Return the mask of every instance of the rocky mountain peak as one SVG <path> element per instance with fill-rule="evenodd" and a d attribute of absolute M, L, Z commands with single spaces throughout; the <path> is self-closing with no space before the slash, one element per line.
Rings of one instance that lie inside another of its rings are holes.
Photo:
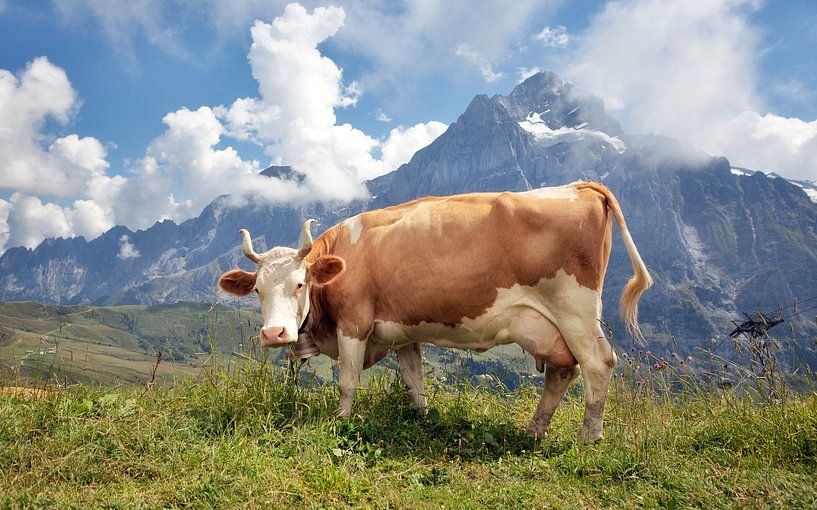
<path fill-rule="evenodd" d="M 512 118 L 518 122 L 526 120 L 531 113 L 537 113 L 550 129 L 586 127 L 586 128 L 603 132 L 611 136 L 618 136 L 623 133 L 618 122 L 607 114 L 601 99 L 574 87 L 571 83 L 565 82 L 552 72 L 538 72 L 516 86 L 508 96 L 495 96 L 494 100 L 503 106 Z"/>
<path fill-rule="evenodd" d="M 288 165 L 284 166 L 272 165 L 260 172 L 260 174 L 268 177 L 277 178 L 284 180 L 289 180 L 299 182 L 303 182 L 305 178 L 305 175 L 297 171 Z"/>

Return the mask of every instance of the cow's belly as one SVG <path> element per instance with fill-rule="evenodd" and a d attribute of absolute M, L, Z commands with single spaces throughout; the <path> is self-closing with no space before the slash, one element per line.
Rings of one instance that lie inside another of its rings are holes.
<path fill-rule="evenodd" d="M 388 321 L 376 321 L 374 331 L 375 342 L 395 346 L 399 346 L 417 342 L 434 344 L 438 346 L 483 351 L 495 346 L 514 342 L 507 334 L 507 327 L 479 329 L 470 328 L 462 325 L 453 326 L 437 323 L 424 322 L 417 325 L 409 325 Z"/>
<path fill-rule="evenodd" d="M 496 346 L 515 342 L 535 358 L 537 367 L 541 370 L 545 363 L 559 367 L 569 367 L 575 365 L 576 361 L 559 331 L 553 323 L 536 310 L 526 307 L 514 307 L 480 322 L 476 321 L 454 326 L 436 323 L 423 323 L 416 325 L 408 325 L 387 321 L 376 321 L 372 339 L 376 344 L 396 347 L 415 342 L 432 344 L 436 346 L 480 351 L 484 351 Z"/>

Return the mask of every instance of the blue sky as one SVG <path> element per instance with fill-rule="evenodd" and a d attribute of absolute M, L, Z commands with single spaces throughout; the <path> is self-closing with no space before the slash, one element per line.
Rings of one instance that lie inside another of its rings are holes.
<path fill-rule="evenodd" d="M 34 246 L 47 236 L 95 236 L 116 223 L 142 229 L 163 218 L 186 220 L 221 192 L 242 193 L 260 184 L 252 175 L 270 163 L 293 163 L 308 175 L 306 188 L 278 182 L 264 196 L 277 201 L 354 198 L 363 192 L 359 181 L 396 168 L 458 117 L 476 93 L 507 94 L 526 72 L 548 68 L 604 99 L 609 111 L 631 132 L 656 132 L 680 138 L 712 154 L 725 154 L 737 165 L 817 180 L 817 6 L 814 1 L 682 0 L 561 1 L 557 0 L 484 1 L 477 10 L 472 2 L 386 1 L 305 2 L 289 7 L 278 1 L 153 0 L 0 0 L 0 121 L 0 161 L 9 173 L 0 179 L 0 250 L 17 245 Z M 277 78 L 291 71 L 298 76 L 284 84 Z M 255 37 L 261 42 L 255 56 L 248 55 Z M 255 20 L 263 22 L 256 34 L 250 30 Z"/>

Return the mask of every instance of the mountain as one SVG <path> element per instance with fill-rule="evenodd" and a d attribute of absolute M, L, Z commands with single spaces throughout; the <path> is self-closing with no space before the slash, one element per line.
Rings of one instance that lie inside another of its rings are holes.
<path fill-rule="evenodd" d="M 372 197 L 366 201 L 288 207 L 264 203 L 249 196 L 239 208 L 227 195 L 216 199 L 197 217 L 177 225 L 167 220 L 141 232 L 117 226 L 96 239 L 48 239 L 35 249 L 11 248 L 0 259 L 0 300 L 30 299 L 52 303 L 153 304 L 182 300 L 215 301 L 215 281 L 221 272 L 235 266 L 250 267 L 240 254 L 238 228 L 249 228 L 259 250 L 274 245 L 294 245 L 303 220 L 315 216 L 324 228 L 360 211 L 392 205 L 421 196 L 493 190 L 523 190 L 587 179 L 601 180 L 617 194 L 637 245 L 657 284 L 643 298 L 640 315 L 646 331 L 656 338 L 675 337 L 680 344 L 691 344 L 727 333 L 742 311 L 766 310 L 817 296 L 817 205 L 810 198 L 810 182 L 790 182 L 777 176 L 731 168 L 726 158 L 709 156 L 669 137 L 626 134 L 617 121 L 606 113 L 601 100 L 573 87 L 550 72 L 531 76 L 506 96 L 476 96 L 462 115 L 443 134 L 395 171 L 366 183 Z M 621 289 L 632 271 L 621 243 L 615 239 L 605 290 L 605 316 L 617 332 L 623 330 L 614 315 Z M 814 318 L 804 311 L 783 316 L 792 327 L 783 334 L 802 337 L 815 334 Z M 263 174 L 297 180 L 303 177 L 289 167 L 270 167 Z M 123 241 L 132 245 L 136 252 L 124 252 Z"/>

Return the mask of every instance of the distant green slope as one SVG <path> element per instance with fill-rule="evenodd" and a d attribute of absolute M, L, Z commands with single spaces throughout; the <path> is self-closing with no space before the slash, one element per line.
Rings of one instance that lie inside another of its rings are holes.
<path fill-rule="evenodd" d="M 156 377 L 167 378 L 195 373 L 211 350 L 211 342 L 222 353 L 247 350 L 245 344 L 257 332 L 260 322 L 253 312 L 234 310 L 221 306 L 191 303 L 157 306 L 126 306 L 104 307 L 46 305 L 34 302 L 0 302 L 0 360 L 6 369 L 15 372 L 23 378 L 43 379 L 53 377 L 70 382 L 90 382 L 143 381 L 150 376 L 159 348 L 164 354 Z"/>
<path fill-rule="evenodd" d="M 268 357 L 279 364 L 284 364 L 285 351 L 281 349 L 265 350 L 258 347 L 256 337 L 262 323 L 256 311 L 231 309 L 225 306 L 191 303 L 152 306 L 136 305 L 103 307 L 46 305 L 34 302 L 0 302 L 0 364 L 15 377 L 40 380 L 56 378 L 64 382 L 146 382 L 150 377 L 159 347 L 164 356 L 156 375 L 161 379 L 194 374 L 205 364 L 212 347 L 222 355 Z M 522 380 L 539 377 L 531 359 L 516 345 L 505 345 L 482 354 L 425 346 L 427 372 L 430 377 L 453 379 L 489 374 L 514 389 Z M 325 355 L 310 360 L 303 373 L 331 381 L 336 375 L 333 362 Z M 374 369 L 365 373 L 364 378 L 385 369 L 394 369 L 397 365 L 395 357 L 390 355 Z"/>

